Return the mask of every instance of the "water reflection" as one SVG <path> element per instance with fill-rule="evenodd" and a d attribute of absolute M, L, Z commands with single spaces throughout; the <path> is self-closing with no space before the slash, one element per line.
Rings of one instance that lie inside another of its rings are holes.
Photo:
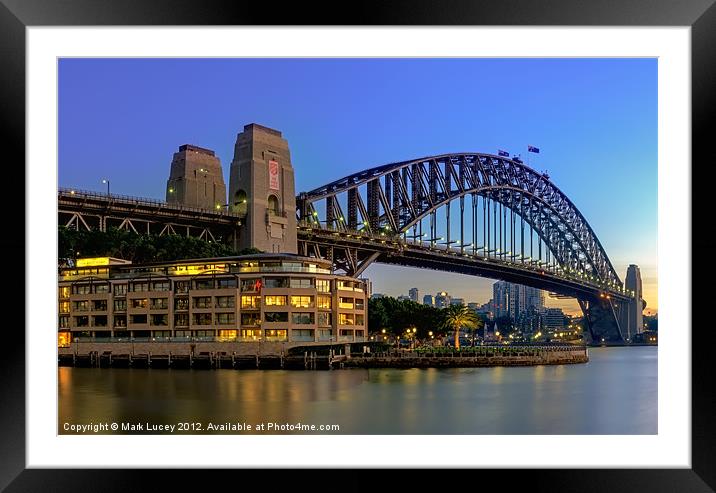
<path fill-rule="evenodd" d="M 213 371 L 171 370 L 58 368 L 59 414 L 58 432 L 63 433 L 63 423 L 114 422 L 250 422 L 300 422 L 308 424 L 338 424 L 344 434 L 653 434 L 657 432 L 657 348 L 591 348 L 589 364 L 508 368 L 339 370 L 311 372 L 267 370 L 219 370 Z"/>

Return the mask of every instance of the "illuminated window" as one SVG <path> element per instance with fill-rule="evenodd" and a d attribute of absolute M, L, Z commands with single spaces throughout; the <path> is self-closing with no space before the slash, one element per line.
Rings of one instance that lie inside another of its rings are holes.
<path fill-rule="evenodd" d="M 235 330 L 219 330 L 219 337 L 223 339 L 236 339 L 237 337 L 237 331 Z"/>
<path fill-rule="evenodd" d="M 212 321 L 212 314 L 208 313 L 201 313 L 197 314 L 193 314 L 193 324 L 196 325 L 211 325 Z"/>
<path fill-rule="evenodd" d="M 241 282 L 241 292 L 255 292 L 260 290 L 262 286 L 262 283 L 260 279 L 243 279 Z"/>
<path fill-rule="evenodd" d="M 261 296 L 243 295 L 241 297 L 241 309 L 256 309 L 260 307 L 261 300 Z"/>
<path fill-rule="evenodd" d="M 242 329 L 240 332 L 242 338 L 249 339 L 256 339 L 261 337 L 261 330 L 253 329 Z"/>
<path fill-rule="evenodd" d="M 69 347 L 70 345 L 70 333 L 68 332 L 61 332 L 59 333 L 58 334 L 58 347 Z"/>
<path fill-rule="evenodd" d="M 353 282 L 340 280 L 339 282 L 338 280 L 338 288 L 344 290 L 353 290 Z"/>
<path fill-rule="evenodd" d="M 235 304 L 235 297 L 233 296 L 218 296 L 220 297 L 216 297 L 216 307 L 223 308 L 234 308 Z"/>
<path fill-rule="evenodd" d="M 318 315 L 318 325 L 321 326 L 331 326 L 332 324 L 332 314 L 328 312 L 319 312 Z"/>
<path fill-rule="evenodd" d="M 270 323 L 283 322 L 288 322 L 288 312 L 265 312 L 264 314 L 266 322 Z"/>
<path fill-rule="evenodd" d="M 194 297 L 193 300 L 194 304 L 194 308 L 211 308 L 211 302 L 212 298 L 210 297 Z"/>
<path fill-rule="evenodd" d="M 320 295 L 317 298 L 317 305 L 319 309 L 330 309 L 332 305 L 332 301 L 330 296 Z"/>
<path fill-rule="evenodd" d="M 70 302 L 66 301 L 64 301 L 59 303 L 59 312 L 62 313 L 69 313 L 70 311 Z"/>
<path fill-rule="evenodd" d="M 313 287 L 313 279 L 309 278 L 290 278 L 290 288 L 309 288 Z"/>
<path fill-rule="evenodd" d="M 313 307 L 313 296 L 291 296 L 291 306 L 301 308 L 308 308 Z"/>
<path fill-rule="evenodd" d="M 318 292 L 330 293 L 331 289 L 331 282 L 330 280 L 322 279 L 316 279 L 316 288 Z"/>
<path fill-rule="evenodd" d="M 70 295 L 70 290 L 69 286 L 64 286 L 59 288 L 59 298 L 68 298 Z"/>
<path fill-rule="evenodd" d="M 287 340 L 287 330 L 283 329 L 269 329 L 265 331 L 265 336 L 267 340 Z"/>
<path fill-rule="evenodd" d="M 146 308 L 148 303 L 148 301 L 145 297 L 141 299 L 133 299 L 131 300 L 132 304 L 132 308 Z"/>
<path fill-rule="evenodd" d="M 354 325 L 354 315 L 352 314 L 339 313 L 339 325 Z"/>
<path fill-rule="evenodd" d="M 287 296 L 281 295 L 275 296 L 265 296 L 265 306 L 286 306 L 287 302 Z"/>
<path fill-rule="evenodd" d="M 217 319 L 217 324 L 226 325 L 233 325 L 235 322 L 235 314 L 233 313 L 219 313 L 216 315 Z"/>
<path fill-rule="evenodd" d="M 303 312 L 291 313 L 291 322 L 294 324 L 310 324 L 310 325 L 314 324 L 314 314 L 309 312 L 305 313 Z"/>
<path fill-rule="evenodd" d="M 340 297 L 339 300 L 339 308 L 348 309 L 353 309 L 354 307 L 354 299 L 352 298 Z"/>

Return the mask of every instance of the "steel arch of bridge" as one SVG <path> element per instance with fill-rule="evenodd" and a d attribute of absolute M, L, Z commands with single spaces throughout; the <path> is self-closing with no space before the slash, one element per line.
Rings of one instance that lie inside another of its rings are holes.
<path fill-rule="evenodd" d="M 298 196 L 298 214 L 303 224 L 321 228 L 360 232 L 364 234 L 394 236 L 401 233 L 405 239 L 412 228 L 412 238 L 421 237 L 422 220 L 429 216 L 431 228 L 429 240 L 433 245 L 437 240 L 434 227 L 438 210 L 446 205 L 447 244 L 450 245 L 450 203 L 456 201 L 460 203 L 460 249 L 477 256 L 501 251 L 497 248 L 490 250 L 489 213 L 485 215 L 485 209 L 500 207 L 500 216 L 509 212 L 514 229 L 514 214 L 536 235 L 545 244 L 547 259 L 566 271 L 574 272 L 615 292 L 621 292 L 623 286 L 607 255 L 591 227 L 569 198 L 550 181 L 548 176 L 539 173 L 517 160 L 483 153 L 459 153 L 442 155 L 383 165 L 348 176 Z M 467 249 L 464 240 L 465 199 L 471 197 L 474 242 Z M 483 245 L 478 247 L 476 239 L 479 202 L 478 197 L 482 198 L 483 218 L 487 218 L 487 238 L 483 237 Z M 507 260 L 507 251 L 501 253 Z"/>

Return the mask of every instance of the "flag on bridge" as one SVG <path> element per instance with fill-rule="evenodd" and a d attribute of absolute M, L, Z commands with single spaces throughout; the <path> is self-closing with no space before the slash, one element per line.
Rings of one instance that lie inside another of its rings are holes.
<path fill-rule="evenodd" d="M 538 153 L 540 152 L 539 148 L 529 145 L 528 148 L 528 152 Z"/>
<path fill-rule="evenodd" d="M 509 157 L 509 152 L 502 150 L 498 149 L 498 155 L 500 156 Z"/>

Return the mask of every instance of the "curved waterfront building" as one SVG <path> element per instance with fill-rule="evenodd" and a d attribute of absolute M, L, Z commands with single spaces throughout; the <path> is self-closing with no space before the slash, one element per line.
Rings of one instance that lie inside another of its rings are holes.
<path fill-rule="evenodd" d="M 134 264 L 119 259 L 107 258 L 79 259 L 75 267 L 59 269 L 59 315 L 58 344 L 63 347 L 77 338 L 146 338 L 159 340 L 163 338 L 236 341 L 364 341 L 367 334 L 366 286 L 363 280 L 331 274 L 331 262 L 288 254 L 259 254 L 243 256 L 188 260 L 158 263 Z"/>

